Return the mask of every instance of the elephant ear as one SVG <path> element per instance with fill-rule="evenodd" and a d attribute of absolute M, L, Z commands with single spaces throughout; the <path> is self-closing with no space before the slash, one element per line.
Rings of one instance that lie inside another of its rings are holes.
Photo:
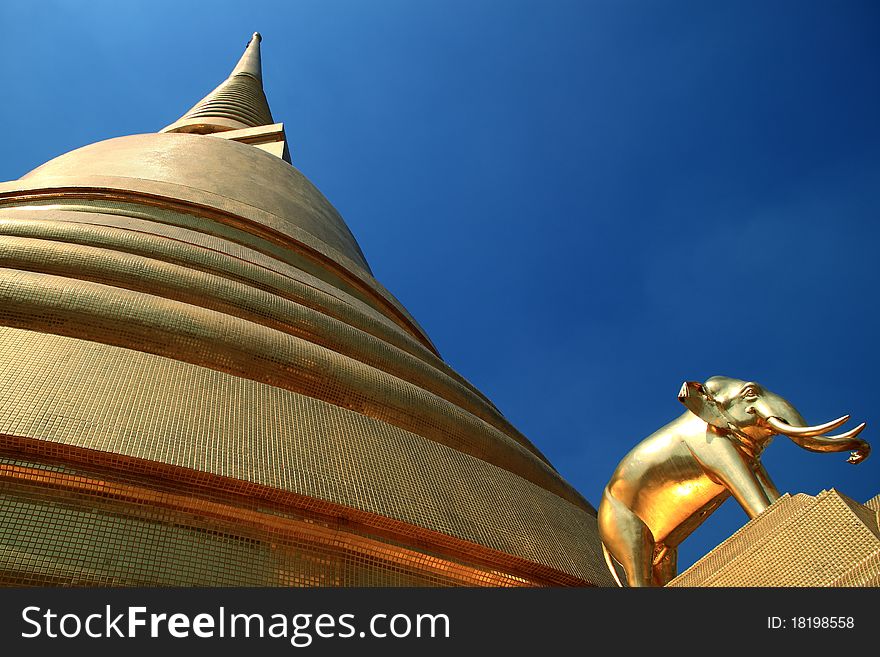
<path fill-rule="evenodd" d="M 729 419 L 714 397 L 709 392 L 704 385 L 698 382 L 685 382 L 682 386 L 678 398 L 686 408 L 708 424 L 724 430 L 730 430 Z"/>

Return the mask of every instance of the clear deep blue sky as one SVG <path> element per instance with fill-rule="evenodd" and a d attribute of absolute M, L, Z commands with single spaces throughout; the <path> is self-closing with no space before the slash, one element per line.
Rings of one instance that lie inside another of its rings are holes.
<path fill-rule="evenodd" d="M 637 442 L 684 411 L 675 396 L 682 381 L 719 374 L 756 380 L 791 400 L 811 422 L 849 413 L 870 423 L 865 435 L 880 450 L 878 266 L 880 203 L 880 4 L 873 2 L 474 1 L 305 1 L 235 2 L 0 2 L 0 70 L 2 77 L 0 180 L 14 179 L 56 155 L 105 138 L 157 130 L 171 122 L 229 74 L 253 30 L 262 32 L 265 87 L 274 116 L 286 125 L 293 161 L 342 212 L 376 274 L 425 327 L 447 361 L 485 392 L 591 502 L 598 504 L 603 486 L 621 457 Z M 861 502 L 880 491 L 880 452 L 858 466 L 845 464 L 846 454 L 808 454 L 780 436 L 765 453 L 764 463 L 782 491 L 811 493 L 834 486 Z M 685 567 L 745 523 L 745 514 L 731 500 L 680 548 L 680 566 Z"/>

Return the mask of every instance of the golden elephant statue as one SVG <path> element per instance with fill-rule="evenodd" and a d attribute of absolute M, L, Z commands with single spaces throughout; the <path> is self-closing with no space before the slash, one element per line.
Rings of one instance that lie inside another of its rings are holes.
<path fill-rule="evenodd" d="M 676 575 L 677 546 L 731 494 L 752 519 L 781 496 L 758 458 L 776 434 L 783 434 L 808 451 L 823 452 L 853 450 L 848 462 L 857 463 L 869 456 L 870 444 L 857 438 L 865 423 L 839 435 L 826 435 L 849 420 L 848 415 L 822 425 L 809 426 L 790 402 L 755 383 L 717 376 L 703 383 L 684 382 L 678 397 L 688 411 L 642 441 L 622 459 L 606 487 L 598 511 L 598 526 L 606 561 L 618 585 L 622 585 L 611 557 L 623 567 L 629 586 L 663 586 Z"/>

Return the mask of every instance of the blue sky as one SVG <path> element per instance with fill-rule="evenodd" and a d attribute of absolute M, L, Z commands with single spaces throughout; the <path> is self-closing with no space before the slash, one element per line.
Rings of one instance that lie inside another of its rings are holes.
<path fill-rule="evenodd" d="M 675 398 L 681 382 L 719 374 L 756 380 L 791 400 L 811 422 L 849 413 L 870 423 L 865 435 L 880 450 L 878 391 L 878 220 L 880 216 L 880 38 L 880 5 L 873 2 L 737 2 L 388 0 L 232 3 L 228 2 L 0 2 L 0 71 L 2 78 L 0 180 L 12 180 L 64 151 L 114 136 L 154 131 L 172 122 L 227 75 L 254 30 L 263 33 L 264 82 L 274 117 L 286 126 L 293 161 L 342 212 L 375 273 L 424 326 L 446 359 L 487 394 L 594 505 L 617 462 L 635 443 L 684 411 Z M 811 454 L 778 437 L 762 459 L 781 491 L 811 493 L 833 486 L 861 502 L 880 491 L 880 455 L 852 467 L 844 454 Z M 745 523 L 745 514 L 730 500 L 680 548 L 680 566 L 685 567 Z"/>

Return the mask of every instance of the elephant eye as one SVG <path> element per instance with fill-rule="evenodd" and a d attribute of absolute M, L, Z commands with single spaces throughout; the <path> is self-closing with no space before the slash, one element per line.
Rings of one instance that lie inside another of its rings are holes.
<path fill-rule="evenodd" d="M 743 390 L 742 396 L 745 398 L 754 398 L 758 396 L 758 392 L 756 388 L 752 387 L 749 387 Z"/>

